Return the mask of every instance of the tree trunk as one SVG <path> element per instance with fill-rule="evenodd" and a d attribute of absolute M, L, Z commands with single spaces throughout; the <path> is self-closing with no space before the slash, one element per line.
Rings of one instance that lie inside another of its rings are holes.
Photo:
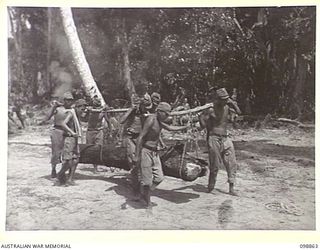
<path fill-rule="evenodd" d="M 48 6 L 47 11 L 48 24 L 47 35 L 47 55 L 46 66 L 47 70 L 46 81 L 46 88 L 50 93 L 51 94 L 53 89 L 50 78 L 51 76 L 50 71 L 49 67 L 50 68 L 51 50 L 51 40 L 52 22 L 52 8 Z"/>
<path fill-rule="evenodd" d="M 120 26 L 120 38 L 122 51 L 123 61 L 123 73 L 125 85 L 128 95 L 129 99 L 131 97 L 134 92 L 135 94 L 135 89 L 131 78 L 130 61 L 129 56 L 129 52 L 128 39 L 125 24 L 125 19 L 124 17 L 121 21 Z"/>
<path fill-rule="evenodd" d="M 205 176 L 206 172 L 206 167 L 207 163 L 203 160 L 187 155 L 184 156 L 183 161 L 181 161 L 181 156 L 183 152 L 184 144 L 177 144 L 171 147 L 165 152 L 161 156 L 162 168 L 165 175 L 173 177 L 182 179 L 186 181 L 192 181 L 200 177 Z M 91 164 L 104 165 L 108 166 L 122 169 L 126 170 L 130 170 L 130 168 L 127 159 L 126 148 L 123 146 L 119 146 L 115 143 L 111 142 L 107 144 L 102 146 L 98 145 L 80 144 L 80 156 L 79 163 Z"/>
<path fill-rule="evenodd" d="M 304 87 L 306 83 L 307 66 L 307 62 L 306 61 L 302 56 L 303 55 L 298 55 L 297 60 L 297 64 L 296 79 L 294 88 L 293 97 L 294 106 L 296 110 L 297 114 L 297 120 L 301 121 L 302 120 L 304 101 Z"/>
<path fill-rule="evenodd" d="M 105 106 L 106 104 L 102 95 L 97 86 L 85 57 L 79 37 L 73 19 L 71 8 L 60 8 L 61 18 L 62 16 L 63 25 L 69 44 L 76 67 L 79 73 L 83 83 L 84 88 L 87 94 L 92 98 L 96 95 L 100 100 L 102 105 Z"/>
<path fill-rule="evenodd" d="M 25 77 L 23 68 L 22 55 L 21 31 L 21 26 L 20 13 L 18 9 L 12 7 L 8 7 L 8 13 L 11 26 L 14 43 L 17 55 L 17 69 L 18 77 L 17 77 L 19 81 L 22 85 L 24 89 L 25 86 Z M 10 84 L 10 91 L 12 86 Z M 15 28 L 16 25 L 16 30 Z"/>

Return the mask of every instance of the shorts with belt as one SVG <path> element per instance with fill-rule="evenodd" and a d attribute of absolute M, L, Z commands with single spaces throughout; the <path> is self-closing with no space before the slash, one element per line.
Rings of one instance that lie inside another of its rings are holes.
<path fill-rule="evenodd" d="M 159 152 L 158 151 L 154 151 L 155 149 L 144 146 L 143 147 L 141 153 L 140 171 L 139 175 L 139 179 L 142 185 L 152 186 L 152 184 L 158 184 L 162 182 L 164 178 L 161 161 L 160 160 Z"/>

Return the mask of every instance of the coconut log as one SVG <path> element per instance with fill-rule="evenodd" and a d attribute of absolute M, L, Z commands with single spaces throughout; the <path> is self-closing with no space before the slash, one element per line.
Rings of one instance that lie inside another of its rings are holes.
<path fill-rule="evenodd" d="M 207 170 L 206 165 L 208 164 L 204 160 L 185 154 L 182 160 L 182 157 L 184 144 L 180 143 L 170 147 L 159 155 L 162 163 L 162 167 L 164 175 L 182 179 L 186 181 L 193 181 L 199 177 L 205 176 Z M 120 143 L 111 143 L 103 145 L 79 144 L 80 148 L 80 156 L 79 163 L 103 165 L 107 166 L 121 169 L 129 171 L 130 170 L 130 166 L 127 160 L 126 147 Z"/>

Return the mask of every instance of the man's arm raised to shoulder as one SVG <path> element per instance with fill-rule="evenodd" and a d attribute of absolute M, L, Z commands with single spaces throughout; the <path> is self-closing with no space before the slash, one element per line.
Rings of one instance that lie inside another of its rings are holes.
<path fill-rule="evenodd" d="M 207 127 L 207 123 L 210 117 L 211 118 L 215 119 L 216 118 L 215 113 L 213 108 L 212 107 L 207 110 L 203 111 L 199 116 L 199 122 L 202 129 L 206 128 Z"/>
<path fill-rule="evenodd" d="M 72 130 L 67 124 L 70 120 L 71 119 L 73 119 L 73 114 L 69 111 L 68 110 L 66 118 L 64 120 L 61 125 L 63 127 L 64 131 L 65 131 L 72 136 L 76 136 L 77 134 L 73 131 Z"/>
<path fill-rule="evenodd" d="M 56 112 L 58 105 L 54 105 L 49 109 L 48 113 L 44 119 L 39 122 L 39 125 L 43 125 L 46 121 L 50 120 L 52 117 Z"/>
<path fill-rule="evenodd" d="M 131 108 L 121 117 L 119 121 L 121 123 L 119 124 L 124 124 L 127 120 L 129 117 L 130 116 L 134 114 L 134 113 L 137 109 L 137 107 L 133 107 Z"/>
<path fill-rule="evenodd" d="M 179 126 L 174 126 L 166 124 L 167 123 L 160 122 L 160 123 L 162 127 L 163 128 L 169 131 L 178 131 L 186 129 L 191 125 Z"/>
<path fill-rule="evenodd" d="M 239 115 L 241 114 L 241 112 L 240 108 L 239 108 L 237 103 L 230 98 L 229 98 L 227 103 L 229 107 L 229 109 L 231 109 L 236 113 Z"/>
<path fill-rule="evenodd" d="M 144 123 L 142 130 L 139 135 L 137 139 L 136 148 L 135 154 L 134 161 L 139 162 L 140 160 L 142 147 L 144 142 L 145 142 L 145 138 L 148 133 L 154 122 L 155 116 L 151 115 L 153 116 L 149 116 Z"/>

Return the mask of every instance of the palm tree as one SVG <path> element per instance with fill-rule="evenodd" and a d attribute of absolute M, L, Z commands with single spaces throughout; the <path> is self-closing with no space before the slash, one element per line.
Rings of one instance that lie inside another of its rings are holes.
<path fill-rule="evenodd" d="M 85 90 L 88 95 L 92 98 L 96 95 L 100 100 L 102 105 L 105 106 L 106 104 L 99 90 L 95 81 L 94 80 L 90 69 L 84 54 L 81 43 L 79 39 L 76 27 L 74 23 L 73 17 L 72 13 L 71 8 L 60 8 L 61 18 L 62 16 L 63 25 L 69 44 L 76 67 L 80 75 Z"/>

